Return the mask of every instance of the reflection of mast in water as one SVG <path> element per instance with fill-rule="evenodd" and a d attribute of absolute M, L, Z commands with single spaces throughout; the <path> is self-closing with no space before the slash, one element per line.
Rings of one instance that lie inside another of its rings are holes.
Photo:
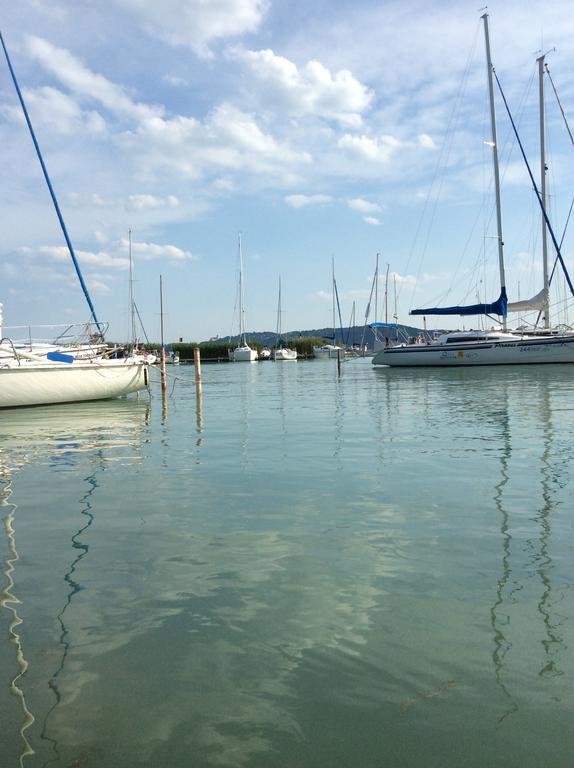
<path fill-rule="evenodd" d="M 58 684 L 58 679 L 63 671 L 71 646 L 71 640 L 69 636 L 69 631 L 65 623 L 65 615 L 75 595 L 83 589 L 82 585 L 73 578 L 80 562 L 87 554 L 89 549 L 88 544 L 82 542 L 79 537 L 92 525 L 94 518 L 92 511 L 92 502 L 91 498 L 98 486 L 95 473 L 85 478 L 89 488 L 79 502 L 82 506 L 81 513 L 86 519 L 84 524 L 71 538 L 73 549 L 77 551 L 77 555 L 72 562 L 68 570 L 64 576 L 64 580 L 69 588 L 66 602 L 57 617 L 61 629 L 59 642 L 63 650 L 59 665 L 49 681 L 48 685 L 55 695 L 55 702 L 46 714 L 40 738 L 51 743 L 55 757 L 46 761 L 44 767 L 56 759 L 60 759 L 57 740 L 48 735 L 48 725 L 50 717 L 60 703 L 62 698 Z M 102 452 L 98 451 L 98 457 L 103 458 Z"/>
<path fill-rule="evenodd" d="M 557 665 L 556 655 L 563 643 L 563 639 L 558 631 L 559 621 L 553 622 L 551 611 L 552 607 L 552 586 L 550 578 L 550 572 L 553 566 L 549 545 L 549 541 L 551 533 L 551 520 L 550 515 L 555 506 L 552 487 L 553 473 L 553 465 L 551 461 L 551 450 L 554 432 L 551 417 L 548 387 L 544 386 L 540 403 L 540 411 L 543 421 L 543 428 L 544 450 L 542 456 L 541 470 L 542 482 L 542 505 L 535 519 L 540 523 L 540 530 L 538 551 L 534 551 L 533 560 L 537 565 L 536 572 L 539 576 L 543 587 L 542 595 L 537 605 L 539 611 L 542 616 L 545 629 L 546 637 L 542 640 L 545 656 L 544 662 L 539 672 L 539 676 L 557 676 L 563 674 Z"/>
<path fill-rule="evenodd" d="M 11 693 L 19 699 L 24 717 L 20 730 L 20 734 L 23 744 L 23 750 L 19 757 L 19 765 L 23 767 L 25 758 L 35 754 L 26 736 L 26 731 L 35 721 L 34 717 L 28 708 L 23 690 L 19 686 L 19 682 L 24 676 L 28 668 L 28 663 L 24 656 L 21 639 L 16 628 L 24 622 L 19 615 L 16 607 L 21 601 L 12 593 L 15 585 L 14 579 L 15 567 L 20 558 L 16 548 L 14 521 L 14 516 L 16 505 L 8 501 L 12 492 L 10 481 L 1 478 L 0 482 L 7 482 L 0 493 L 0 505 L 10 507 L 10 511 L 3 520 L 4 528 L 8 542 L 9 554 L 5 561 L 4 574 L 6 578 L 6 585 L 0 594 L 0 607 L 9 611 L 12 616 L 8 629 L 11 644 L 15 646 L 18 672 L 10 684 Z"/>
<path fill-rule="evenodd" d="M 495 485 L 494 504 L 499 515 L 502 543 L 501 574 L 497 582 L 496 595 L 496 600 L 490 611 L 491 622 L 494 638 L 494 646 L 492 657 L 494 665 L 496 682 L 509 702 L 506 709 L 498 719 L 499 724 L 518 710 L 518 705 L 506 686 L 504 680 L 504 660 L 512 644 L 504 633 L 504 627 L 509 624 L 509 616 L 500 617 L 500 609 L 504 601 L 504 594 L 511 575 L 510 559 L 511 555 L 511 542 L 512 538 L 509 527 L 509 516 L 503 504 L 503 491 L 509 480 L 508 467 L 512 449 L 511 445 L 508 406 L 508 393 L 505 387 L 504 391 L 503 410 L 501 414 L 502 436 L 503 440 L 500 459 L 501 471 L 500 481 Z"/>

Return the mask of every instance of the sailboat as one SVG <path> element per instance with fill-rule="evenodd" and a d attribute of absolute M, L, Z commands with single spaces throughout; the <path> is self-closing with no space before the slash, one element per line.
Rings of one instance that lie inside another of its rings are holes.
<path fill-rule="evenodd" d="M 482 16 L 484 27 L 490 108 L 491 136 L 496 210 L 500 292 L 499 298 L 491 303 L 480 303 L 468 306 L 438 307 L 411 310 L 410 315 L 462 315 L 498 315 L 502 320 L 501 327 L 489 330 L 457 331 L 441 334 L 438 338 L 417 343 L 386 347 L 378 352 L 373 359 L 373 366 L 440 366 L 522 364 L 574 363 L 574 333 L 559 333 L 551 330 L 549 316 L 549 286 L 547 257 L 547 234 L 550 233 L 559 259 L 566 273 L 560 252 L 546 213 L 546 202 L 544 122 L 543 56 L 539 58 L 541 177 L 541 193 L 537 188 L 499 82 L 492 65 L 487 13 Z M 495 75 L 542 211 L 543 242 L 543 288 L 533 299 L 509 303 L 506 288 L 503 245 L 499 171 L 493 75 Z M 544 318 L 544 328 L 527 332 L 508 330 L 507 325 L 507 312 L 521 312 L 540 309 Z"/>
<path fill-rule="evenodd" d="M 337 358 L 338 356 L 343 354 L 343 348 L 334 344 L 327 343 L 322 345 L 313 346 L 313 354 L 315 358 L 322 359 Z M 336 285 L 334 267 L 334 259 L 332 259 L 332 318 L 333 342 L 335 342 L 336 330 L 336 316 L 335 312 L 336 292 Z"/>
<path fill-rule="evenodd" d="M 0 408 L 84 401 L 111 398 L 142 390 L 148 386 L 148 363 L 143 356 L 116 357 L 110 360 L 110 354 L 115 354 L 104 343 L 104 325 L 98 321 L 92 301 L 85 283 L 52 185 L 30 119 L 3 37 L 0 32 L 0 41 L 24 116 L 45 178 L 64 237 L 93 320 L 93 326 L 86 324 L 86 338 L 80 344 L 62 344 L 61 335 L 51 342 L 39 342 L 29 339 L 25 342 L 7 336 L 0 326 Z"/>
<path fill-rule="evenodd" d="M 279 276 L 278 300 L 277 317 L 277 326 L 276 330 L 277 338 L 277 343 L 272 352 L 273 360 L 277 361 L 290 360 L 297 360 L 297 351 L 293 349 L 287 348 L 282 346 L 283 340 L 281 335 L 282 333 L 282 327 L 281 317 L 282 313 L 281 304 L 281 276 Z"/>
<path fill-rule="evenodd" d="M 241 361 L 256 361 L 258 358 L 257 350 L 251 348 L 247 343 L 245 331 L 245 310 L 244 293 L 243 270 L 242 248 L 241 235 L 239 235 L 238 243 L 239 257 L 239 312 L 240 332 L 239 345 L 232 351 L 232 358 L 234 362 Z"/>

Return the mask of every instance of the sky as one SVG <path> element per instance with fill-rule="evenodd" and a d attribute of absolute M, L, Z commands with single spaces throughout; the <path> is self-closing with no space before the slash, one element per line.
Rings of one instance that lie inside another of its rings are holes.
<path fill-rule="evenodd" d="M 162 275 L 166 340 L 198 341 L 237 332 L 238 236 L 242 236 L 247 331 L 275 330 L 279 279 L 281 274 L 283 332 L 332 325 L 331 263 L 333 259 L 343 322 L 347 326 L 354 305 L 357 325 L 363 323 L 379 253 L 378 321 L 396 314 L 399 322 L 415 324 L 407 312 L 414 307 L 493 301 L 499 292 L 483 29 L 477 4 L 466 0 L 354 0 L 98 0 L 23 0 L 3 4 L 0 25 L 75 249 L 99 319 L 110 323 L 108 338 L 129 338 L 129 234 L 131 229 L 134 298 L 149 339 L 160 339 L 159 280 Z M 4 305 L 4 326 L 66 324 L 90 319 L 4 59 L 0 60 L 0 300 Z M 537 56 L 544 52 L 566 116 L 574 122 L 574 17 L 569 0 L 495 0 L 488 8 L 493 60 L 537 179 L 539 171 Z M 541 289 L 540 223 L 533 192 L 499 99 L 497 105 L 507 287 L 511 301 L 533 295 Z M 553 93 L 547 81 L 549 214 L 560 238 L 564 230 L 574 187 L 574 153 Z M 562 285 L 557 281 L 552 303 L 556 321 L 569 321 Z M 574 241 L 567 229 L 562 254 L 574 270 Z M 463 319 L 453 317 L 449 327 L 462 327 Z"/>

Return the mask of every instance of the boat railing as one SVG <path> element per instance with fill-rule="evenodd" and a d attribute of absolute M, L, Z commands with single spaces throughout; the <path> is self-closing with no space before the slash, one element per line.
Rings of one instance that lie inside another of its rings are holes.
<path fill-rule="evenodd" d="M 3 326 L 0 331 L 3 337 L 10 340 L 14 345 L 31 347 L 37 345 L 69 346 L 88 345 L 99 345 L 105 343 L 105 334 L 109 324 L 83 323 L 76 323 L 64 325 L 37 325 Z"/>

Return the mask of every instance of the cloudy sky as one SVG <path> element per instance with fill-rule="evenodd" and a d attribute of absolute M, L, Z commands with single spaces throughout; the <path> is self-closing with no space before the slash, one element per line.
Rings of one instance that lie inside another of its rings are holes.
<path fill-rule="evenodd" d="M 278 276 L 283 276 L 283 330 L 323 327 L 331 323 L 331 261 L 333 257 L 345 325 L 355 300 L 358 324 L 364 316 L 377 252 L 383 272 L 390 265 L 389 294 L 397 293 L 399 321 L 407 321 L 410 307 L 493 299 L 498 296 L 483 33 L 477 3 L 460 0 L 355 0 L 161 0 L 21 0 L 3 6 L 1 28 L 99 318 L 109 321 L 111 338 L 124 338 L 128 331 L 128 230 L 132 231 L 135 297 L 149 337 L 159 338 L 159 275 L 163 275 L 168 339 L 200 340 L 237 331 L 237 238 L 243 237 L 248 329 L 269 330 L 275 328 Z M 0 284 L 6 325 L 84 321 L 88 314 L 4 60 L 0 61 Z M 536 57 L 547 50 L 551 73 L 567 114 L 574 114 L 574 17 L 569 0 L 496 0 L 489 6 L 493 59 L 536 173 L 539 165 Z M 498 111 L 508 288 L 512 300 L 540 290 L 539 224 L 528 179 L 501 107 Z M 549 175 L 552 218 L 561 236 L 574 190 L 574 153 L 552 93 L 548 87 Z M 567 234 L 563 252 L 572 265 L 574 239 Z"/>

